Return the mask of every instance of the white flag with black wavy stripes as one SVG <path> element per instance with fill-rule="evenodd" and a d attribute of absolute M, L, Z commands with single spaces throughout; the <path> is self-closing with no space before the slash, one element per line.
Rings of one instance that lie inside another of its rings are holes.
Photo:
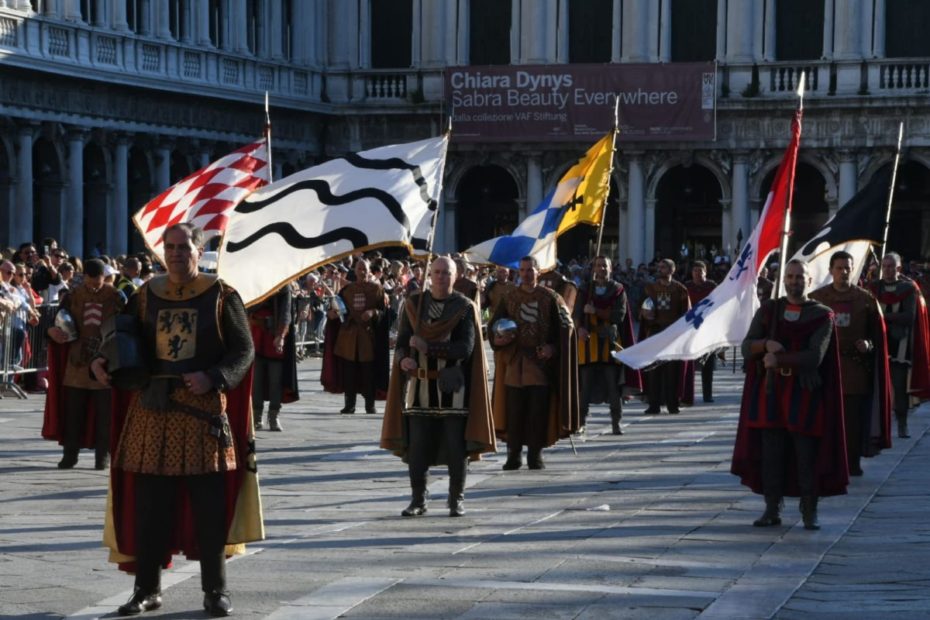
<path fill-rule="evenodd" d="M 293 279 L 321 265 L 356 252 L 384 246 L 404 246 L 411 252 L 425 252 L 433 218 L 437 211 L 448 142 L 448 135 L 415 142 L 388 146 L 343 156 L 296 173 L 254 192 L 234 209 L 228 222 L 218 255 L 218 275 L 238 291 L 246 305 L 257 303 Z"/>

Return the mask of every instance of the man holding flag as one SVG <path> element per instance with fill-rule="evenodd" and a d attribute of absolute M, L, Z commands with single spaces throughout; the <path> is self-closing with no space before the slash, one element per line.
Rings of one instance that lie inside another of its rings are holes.
<path fill-rule="evenodd" d="M 680 283 L 672 279 L 675 269 L 675 263 L 670 259 L 664 259 L 658 262 L 656 281 L 645 286 L 646 301 L 641 309 L 640 321 L 641 340 L 655 335 L 673 324 L 691 308 L 687 289 Z M 679 402 L 684 374 L 683 362 L 678 361 L 669 361 L 644 374 L 645 389 L 648 401 L 647 414 L 658 414 L 662 405 L 666 406 L 669 414 L 679 414 Z"/>
<path fill-rule="evenodd" d="M 765 497 L 765 513 L 753 523 L 759 527 L 781 525 L 780 512 L 784 495 L 800 496 L 800 508 L 805 529 L 816 530 L 818 497 L 845 493 L 848 477 L 843 426 L 838 354 L 832 311 L 827 307 L 806 297 L 810 279 L 805 262 L 793 259 L 786 266 L 783 282 L 787 296 L 766 302 L 755 314 L 742 346 L 746 367 L 746 376 L 731 470 L 744 484 Z"/>

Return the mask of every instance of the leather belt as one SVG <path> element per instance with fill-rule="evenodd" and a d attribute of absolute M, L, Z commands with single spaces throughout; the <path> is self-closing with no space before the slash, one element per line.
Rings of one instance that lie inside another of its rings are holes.
<path fill-rule="evenodd" d="M 438 378 L 439 374 L 439 370 L 431 370 L 424 368 L 419 367 L 416 369 L 411 371 L 407 371 L 407 374 L 412 377 L 416 378 L 419 380 L 434 380 Z"/>

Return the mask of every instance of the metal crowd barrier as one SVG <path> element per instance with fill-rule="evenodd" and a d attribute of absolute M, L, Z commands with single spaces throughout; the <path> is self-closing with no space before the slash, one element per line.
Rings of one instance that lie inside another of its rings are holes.
<path fill-rule="evenodd" d="M 0 348 L 3 352 L 0 356 L 0 398 L 10 393 L 21 399 L 27 398 L 27 391 L 42 391 L 42 387 L 39 383 L 48 369 L 48 340 L 47 331 L 53 324 L 58 308 L 58 303 L 38 305 L 39 321 L 35 326 L 28 323 L 28 312 L 21 310 L 0 316 Z"/>

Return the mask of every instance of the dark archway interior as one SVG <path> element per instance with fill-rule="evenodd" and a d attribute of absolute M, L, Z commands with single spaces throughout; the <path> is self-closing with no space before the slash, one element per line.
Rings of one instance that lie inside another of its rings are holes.
<path fill-rule="evenodd" d="M 98 144 L 91 142 L 85 146 L 83 157 L 84 168 L 83 173 L 84 178 L 83 199 L 84 212 L 83 231 L 84 248 L 66 248 L 70 252 L 84 256 L 90 255 L 92 249 L 97 242 L 105 243 L 109 221 L 107 169 L 104 151 Z"/>
<path fill-rule="evenodd" d="M 826 222 L 829 217 L 829 210 L 826 200 L 826 183 L 820 172 L 809 164 L 798 162 L 796 168 L 789 241 L 787 254 L 789 258 L 805 243 L 813 237 Z M 772 184 L 777 168 L 765 177 L 760 190 L 760 205 L 764 205 Z"/>
<path fill-rule="evenodd" d="M 668 170 L 659 181 L 656 192 L 655 233 L 655 251 L 665 257 L 677 259 L 683 255 L 682 246 L 686 247 L 690 258 L 708 259 L 716 251 L 726 250 L 721 245 L 722 210 L 720 202 L 722 196 L 720 186 L 714 174 L 701 165 L 694 164 L 689 166 L 679 165 Z"/>
<path fill-rule="evenodd" d="M 129 224 L 129 252 L 139 252 L 145 250 L 145 244 L 132 221 L 132 217 L 152 196 L 152 183 L 148 159 L 143 149 L 135 145 L 130 151 L 128 164 Z"/>
<path fill-rule="evenodd" d="M 900 253 L 905 260 L 913 260 L 930 261 L 930 175 L 927 168 L 919 162 L 905 160 L 900 163 L 897 173 L 888 234 L 888 250 Z M 890 169 L 891 163 L 884 166 Z"/>
<path fill-rule="evenodd" d="M 519 222 L 518 195 L 517 186 L 512 176 L 503 168 L 493 165 L 475 166 L 464 175 L 457 188 L 456 222 L 458 250 L 464 250 L 478 243 L 497 236 L 510 234 Z"/>
<path fill-rule="evenodd" d="M 59 238 L 62 229 L 61 214 L 61 193 L 63 189 L 63 182 L 58 155 L 53 142 L 41 136 L 35 142 L 33 146 L 33 239 L 40 239 L 47 237 Z"/>

